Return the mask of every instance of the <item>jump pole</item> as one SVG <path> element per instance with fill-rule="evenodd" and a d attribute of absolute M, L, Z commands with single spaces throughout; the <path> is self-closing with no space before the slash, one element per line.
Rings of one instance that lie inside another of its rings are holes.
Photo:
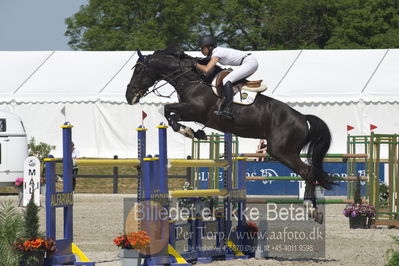
<path fill-rule="evenodd" d="M 46 197 L 45 201 L 46 211 L 46 237 L 55 240 L 57 250 L 45 259 L 44 265 L 48 266 L 51 265 L 85 265 L 90 266 L 96 263 L 88 261 L 76 262 L 74 251 L 78 251 L 78 255 L 85 260 L 88 260 L 86 256 L 73 244 L 73 195 L 72 172 L 73 167 L 72 158 L 72 126 L 69 122 L 65 122 L 61 127 L 62 128 L 63 142 L 63 156 L 62 160 L 63 166 L 63 192 L 56 192 L 55 179 L 55 166 L 56 162 L 62 162 L 58 159 L 56 159 L 51 155 L 45 159 L 46 171 Z M 63 208 L 64 228 L 64 239 L 56 239 L 56 208 Z"/>
<path fill-rule="evenodd" d="M 136 129 L 137 131 L 137 138 L 138 136 L 137 143 L 138 159 L 140 163 L 140 167 L 137 168 L 139 178 L 137 180 L 137 201 L 139 202 L 142 200 L 143 196 L 143 188 L 142 179 L 141 177 L 143 173 L 142 172 L 143 161 L 146 155 L 146 131 L 147 129 L 142 126 L 140 126 Z"/>
<path fill-rule="evenodd" d="M 169 198 L 167 170 L 167 140 L 166 133 L 167 126 L 161 123 L 158 127 L 159 154 L 158 154 L 153 157 L 148 154 L 142 161 L 142 169 L 140 177 L 142 186 L 141 191 L 142 191 L 141 198 L 138 198 L 138 202 L 145 200 L 157 202 L 165 208 L 169 208 Z M 176 240 L 175 236 L 169 233 L 169 244 L 164 248 L 163 252 L 146 257 L 145 265 L 191 265 L 174 248 L 173 242 Z M 145 149 L 145 130 L 139 130 L 139 142 Z M 174 232 L 174 224 L 169 222 L 169 232 Z M 141 149 L 143 157 L 145 154 L 144 149 Z M 193 253 L 194 258 L 197 253 Z"/>
<path fill-rule="evenodd" d="M 218 231 L 223 231 L 226 236 L 231 228 L 231 223 L 230 219 L 231 213 L 230 207 L 232 203 L 230 199 L 233 195 L 236 201 L 243 201 L 244 205 L 240 205 L 240 212 L 245 208 L 245 157 L 240 158 L 239 166 L 235 167 L 236 175 L 235 185 L 238 187 L 233 191 L 232 186 L 232 173 L 233 169 L 232 150 L 232 139 L 231 134 L 225 134 L 225 159 L 223 162 L 212 160 L 167 160 L 167 143 L 166 132 L 167 126 L 163 124 L 158 126 L 159 146 L 159 154 L 154 157 L 148 156 L 144 159 L 142 167 L 143 173 L 142 177 L 144 188 L 144 199 L 156 199 L 169 198 L 167 176 L 167 171 L 168 163 L 177 167 L 190 167 L 199 166 L 218 167 L 223 166 L 226 168 L 223 182 L 225 187 L 222 189 L 214 189 L 190 191 L 171 191 L 172 197 L 203 197 L 202 191 L 209 196 L 227 196 L 224 201 L 224 215 L 217 217 L 217 220 L 212 222 L 217 224 Z M 194 217 L 188 221 L 188 223 L 182 225 L 190 228 L 192 236 L 188 241 L 188 251 L 180 255 L 175 249 L 173 253 L 167 252 L 175 258 L 173 258 L 162 256 L 152 256 L 146 260 L 148 264 L 169 264 L 183 265 L 181 264 L 191 265 L 185 261 L 181 259 L 197 260 L 199 262 L 208 262 L 212 261 L 211 257 L 216 256 L 226 256 L 227 260 L 229 254 L 224 250 L 201 251 L 202 243 L 201 231 L 197 229 L 201 226 L 205 226 L 207 222 L 201 220 L 200 217 Z M 174 222 L 170 222 L 170 244 L 167 250 L 172 250 L 176 240 L 175 234 L 176 226 Z M 217 239 L 216 244 L 219 247 L 230 247 L 229 243 L 224 239 Z M 241 225 L 244 222 L 239 214 L 240 219 L 237 224 Z M 231 254 L 231 257 L 238 257 Z"/>

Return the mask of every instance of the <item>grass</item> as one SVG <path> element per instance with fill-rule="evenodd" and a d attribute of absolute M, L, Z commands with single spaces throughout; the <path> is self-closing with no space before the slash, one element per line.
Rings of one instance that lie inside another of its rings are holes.
<path fill-rule="evenodd" d="M 101 178 L 92 177 L 88 178 L 77 178 L 75 193 L 113 193 L 113 178 Z M 118 193 L 122 193 L 127 194 L 131 193 L 133 194 L 137 193 L 137 178 L 118 178 Z M 79 170 L 78 175 L 113 175 L 113 167 L 81 167 Z M 184 178 L 168 178 L 169 190 L 177 189 L 181 189 L 185 180 Z M 133 167 L 119 167 L 119 175 L 137 175 L 137 169 Z M 169 175 L 186 175 L 186 168 L 172 168 L 168 169 Z M 0 187 L 0 193 L 17 193 L 16 187 Z M 62 166 L 57 164 L 56 173 L 58 175 L 62 175 Z M 57 190 L 62 190 L 62 183 L 56 183 Z"/>

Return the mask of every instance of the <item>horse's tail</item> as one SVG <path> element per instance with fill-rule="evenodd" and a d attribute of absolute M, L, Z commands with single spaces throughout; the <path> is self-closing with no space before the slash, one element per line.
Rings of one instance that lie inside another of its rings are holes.
<path fill-rule="evenodd" d="M 311 175 L 313 179 L 317 181 L 322 187 L 330 191 L 335 184 L 329 175 L 324 171 L 323 166 L 323 160 L 329 149 L 331 142 L 331 135 L 328 127 L 324 121 L 317 117 L 313 115 L 306 115 L 307 120 L 310 125 L 310 129 L 307 138 L 308 149 L 307 154 L 308 161 L 311 166 Z"/>

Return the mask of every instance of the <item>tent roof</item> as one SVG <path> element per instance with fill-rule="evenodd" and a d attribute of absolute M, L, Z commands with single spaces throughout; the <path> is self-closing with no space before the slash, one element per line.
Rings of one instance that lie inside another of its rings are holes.
<path fill-rule="evenodd" d="M 0 51 L 0 97 L 3 101 L 6 100 L 10 100 L 14 99 L 16 94 L 21 88 L 28 79 L 34 74 L 36 69 L 40 67 L 53 52 L 48 51 L 40 52 L 10 52 Z"/>
<path fill-rule="evenodd" d="M 291 103 L 312 102 L 321 103 L 332 102 L 385 101 L 399 101 L 399 49 L 380 49 L 376 50 L 301 50 L 279 51 L 258 51 L 252 52 L 259 59 L 259 69 L 250 79 L 262 79 L 269 89 L 263 94 Z M 0 102 L 67 102 L 104 101 L 120 103 L 124 103 L 126 86 L 132 75 L 132 68 L 137 60 L 137 55 L 134 51 L 120 52 L 47 51 L 41 52 L 10 52 L 2 51 L 0 55 Z M 177 101 L 176 93 L 170 98 L 163 98 L 150 94 L 140 101 L 146 103 L 173 102 Z M 161 94 L 168 95 L 172 93 L 173 89 L 169 84 L 161 88 Z M 200 52 L 188 52 L 193 56 L 200 56 Z"/>
<path fill-rule="evenodd" d="M 300 54 L 290 70 L 277 88 L 273 88 L 275 97 L 303 102 L 339 102 L 356 101 L 361 98 L 363 92 L 386 52 L 385 50 L 305 50 Z"/>
<path fill-rule="evenodd" d="M 374 101 L 391 102 L 398 101 L 399 91 L 399 49 L 385 51 L 386 52 L 385 56 L 378 68 L 364 90 L 363 97 L 367 100 Z"/>

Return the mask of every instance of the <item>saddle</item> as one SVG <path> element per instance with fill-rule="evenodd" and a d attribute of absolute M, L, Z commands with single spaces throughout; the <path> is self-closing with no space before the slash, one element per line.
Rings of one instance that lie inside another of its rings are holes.
<path fill-rule="evenodd" d="M 234 83 L 233 86 L 234 102 L 240 104 L 248 105 L 253 103 L 257 94 L 263 92 L 268 88 L 262 84 L 262 80 L 250 81 L 246 79 L 242 79 Z M 223 95 L 222 89 L 223 85 L 223 79 L 234 70 L 230 69 L 226 69 L 217 74 L 214 79 L 212 83 L 212 87 L 214 92 L 217 96 L 222 97 Z"/>
<path fill-rule="evenodd" d="M 250 91 L 258 92 L 262 92 L 267 89 L 266 88 L 265 86 L 262 86 L 262 81 L 264 80 L 249 81 L 245 79 L 243 79 L 238 81 L 233 84 L 233 87 L 238 87 L 236 88 L 240 90 L 242 89 Z M 215 77 L 215 86 L 218 90 L 218 91 L 222 88 L 223 84 L 223 80 L 226 76 L 232 72 L 232 70 L 231 69 L 227 69 L 222 71 Z"/>

